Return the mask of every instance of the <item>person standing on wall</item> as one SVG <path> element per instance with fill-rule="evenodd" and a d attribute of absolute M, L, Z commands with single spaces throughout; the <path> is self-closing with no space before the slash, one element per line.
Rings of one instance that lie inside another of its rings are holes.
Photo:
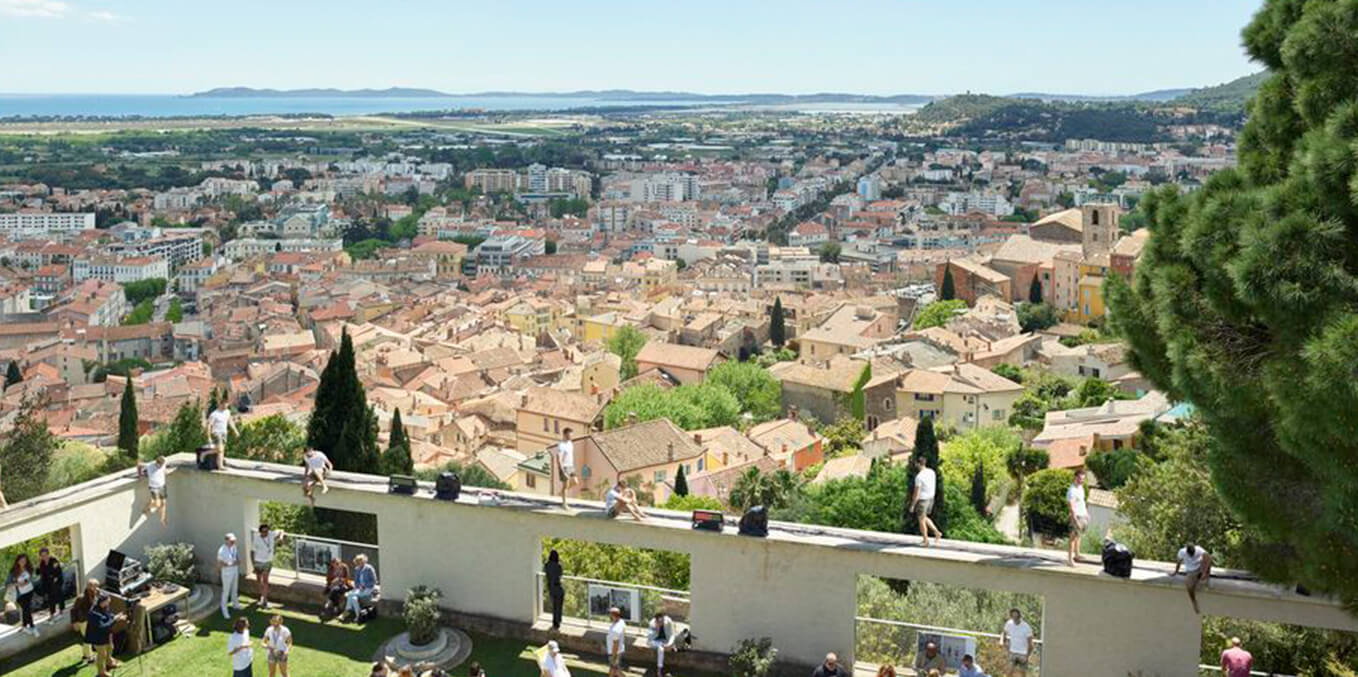
<path fill-rule="evenodd" d="M 1073 566 L 1081 559 L 1079 555 L 1081 539 L 1089 524 L 1089 515 L 1086 502 L 1084 483 L 1086 471 L 1082 468 L 1077 468 L 1073 475 L 1072 484 L 1068 487 L 1066 500 L 1068 507 L 1070 526 L 1070 533 L 1068 547 L 1068 566 Z"/>
<path fill-rule="evenodd" d="M 233 677 L 252 677 L 253 653 L 253 647 L 248 633 L 249 627 L 248 619 L 243 616 L 235 620 L 234 630 L 228 639 L 227 652 L 232 661 Z"/>
<path fill-rule="evenodd" d="M 917 516 L 919 531 L 926 547 L 937 545 L 942 536 L 941 532 L 930 517 L 933 508 L 937 485 L 937 476 L 935 471 L 927 466 L 926 460 L 922 455 L 915 459 L 916 473 L 910 507 L 910 511 Z M 931 531 L 934 535 L 934 540 L 931 546 L 929 537 Z"/>
<path fill-rule="evenodd" d="M 158 456 L 152 463 L 146 464 L 138 462 L 138 471 L 147 478 L 149 501 L 143 510 L 143 514 L 149 514 L 158 511 L 162 526 L 167 525 L 166 469 L 167 463 L 164 456 Z"/>
<path fill-rule="evenodd" d="M 115 624 L 126 620 L 126 615 L 122 613 L 115 614 L 110 610 L 110 596 L 101 594 L 97 598 L 94 608 L 90 611 L 86 622 L 85 641 L 94 647 L 96 655 L 96 665 L 98 677 L 110 677 L 109 669 L 121 665 L 112 659 L 112 632 Z"/>
<path fill-rule="evenodd" d="M 39 584 L 38 590 L 42 593 L 49 617 L 46 622 L 51 623 L 57 621 L 57 613 L 65 611 L 64 586 L 63 570 L 60 561 L 52 555 L 46 546 L 39 549 L 39 563 L 37 569 Z"/>
<path fill-rule="evenodd" d="M 1001 633 L 1001 643 L 1008 652 L 1009 677 L 1014 677 L 1027 674 L 1029 664 L 1034 647 L 1032 627 L 1022 617 L 1021 612 L 1016 608 L 1012 608 L 1009 613 L 1010 617 L 1006 622 Z"/>
<path fill-rule="evenodd" d="M 263 642 L 267 652 L 270 677 L 276 677 L 276 672 L 281 672 L 281 677 L 289 677 L 288 661 L 293 644 L 293 638 L 290 629 L 284 625 L 282 616 L 276 614 L 271 618 L 269 627 L 264 631 Z"/>
<path fill-rule="evenodd" d="M 270 589 L 269 578 L 277 544 L 285 538 L 286 534 L 283 530 L 273 531 L 267 523 L 261 523 L 256 533 L 252 534 L 251 552 L 252 558 L 252 568 L 257 580 L 260 595 L 259 608 L 264 609 L 269 608 L 269 593 Z"/>
<path fill-rule="evenodd" d="M 35 637 L 39 635 L 33 620 L 32 604 L 37 582 L 37 578 L 27 554 L 18 554 L 10 570 L 6 584 L 15 590 L 15 602 L 21 614 L 21 626 L 23 631 Z"/>
<path fill-rule="evenodd" d="M 1204 549 L 1194 544 L 1189 543 L 1177 553 L 1177 560 L 1173 575 L 1177 575 L 1182 567 L 1186 576 L 1185 585 L 1188 596 L 1196 613 L 1201 614 L 1196 596 L 1199 585 L 1207 584 L 1213 560 L 1210 554 Z"/>
<path fill-rule="evenodd" d="M 87 664 L 95 661 L 95 654 L 90 644 L 85 641 L 86 628 L 90 612 L 95 606 L 99 598 L 100 582 L 95 579 L 89 579 L 81 596 L 73 603 L 70 618 L 72 629 L 80 639 L 83 663 Z"/>
<path fill-rule="evenodd" d="M 225 456 L 226 445 L 229 432 L 233 431 L 239 434 L 239 430 L 232 419 L 228 404 L 224 399 L 218 403 L 218 408 L 209 414 L 208 419 L 209 434 L 217 453 L 217 461 L 218 469 L 222 470 L 226 469 Z"/>
<path fill-rule="evenodd" d="M 557 466 L 558 478 L 561 483 L 561 499 L 563 508 L 568 507 L 567 496 L 569 489 L 578 483 L 574 463 L 574 447 L 571 437 L 573 430 L 565 427 L 562 431 L 562 439 L 556 444 L 553 454 Z"/>
<path fill-rule="evenodd" d="M 562 583 L 563 569 L 558 551 L 554 549 L 549 552 L 547 561 L 544 565 L 543 570 L 552 609 L 552 631 L 559 631 L 562 619 L 565 591 Z"/>
<path fill-rule="evenodd" d="M 606 652 L 609 662 L 609 677 L 623 677 L 623 656 L 626 646 L 626 625 L 622 618 L 621 609 L 614 607 L 609 609 L 610 625 L 606 639 Z"/>
<path fill-rule="evenodd" d="M 223 545 L 219 547 L 217 555 L 217 566 L 219 571 L 222 586 L 221 611 L 223 618 L 229 619 L 228 602 L 232 609 L 239 609 L 238 589 L 239 581 L 239 556 L 235 533 L 226 533 Z"/>

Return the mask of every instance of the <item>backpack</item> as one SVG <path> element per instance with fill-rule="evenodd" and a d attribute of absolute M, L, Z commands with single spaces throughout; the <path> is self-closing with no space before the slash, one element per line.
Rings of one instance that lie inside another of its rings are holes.
<path fill-rule="evenodd" d="M 754 506 L 745 512 L 741 518 L 739 524 L 739 534 L 747 536 L 764 537 L 768 536 L 768 518 L 767 509 L 763 506 Z"/>
<path fill-rule="evenodd" d="M 1109 540 L 1104 546 L 1102 552 L 1102 560 L 1104 571 L 1113 577 L 1129 578 L 1133 567 L 1134 555 L 1125 545 Z"/>

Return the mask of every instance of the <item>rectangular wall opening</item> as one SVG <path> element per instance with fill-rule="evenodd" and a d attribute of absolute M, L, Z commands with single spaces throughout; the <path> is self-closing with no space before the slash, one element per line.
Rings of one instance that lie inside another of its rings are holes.
<path fill-rule="evenodd" d="M 538 620 L 551 622 L 553 610 L 551 595 L 542 567 L 553 549 L 558 552 L 563 571 L 562 586 L 564 593 L 562 613 L 563 623 L 602 628 L 608 626 L 608 609 L 617 605 L 629 627 L 645 628 L 657 612 L 665 612 L 677 625 L 686 626 L 690 617 L 690 555 L 680 552 L 606 544 L 582 540 L 547 538 L 542 541 L 541 560 L 536 578 Z"/>
<path fill-rule="evenodd" d="M 84 569 L 75 552 L 72 535 L 72 528 L 64 528 L 0 549 L 0 581 L 7 583 L 0 603 L 3 613 L 0 617 L 0 635 L 18 631 L 22 624 L 22 614 L 15 589 L 9 586 L 15 563 L 21 554 L 27 556 L 32 568 L 33 593 L 26 601 L 29 606 L 35 623 L 42 623 L 51 617 L 50 611 L 53 604 L 59 617 L 69 606 L 76 594 Z M 44 546 L 60 564 L 62 575 L 60 584 L 48 588 L 39 581 L 39 553 Z"/>
<path fill-rule="evenodd" d="M 1011 609 L 1017 608 L 1032 630 L 1034 643 L 1028 670 L 1029 675 L 1040 675 L 1043 600 L 1040 595 L 995 591 L 915 580 L 911 581 L 860 575 L 857 580 L 857 603 L 855 663 L 857 669 L 869 668 L 874 671 L 881 665 L 893 665 L 898 674 L 911 674 L 928 641 L 936 642 L 948 672 L 955 672 L 963 656 L 968 653 L 988 675 L 1007 675 L 1012 662 L 1009 653 L 1001 644 L 1001 635 Z"/>
<path fill-rule="evenodd" d="M 1358 633 L 1354 633 L 1300 626 L 1215 616 L 1203 616 L 1199 675 L 1221 675 L 1221 653 L 1228 648 L 1232 638 L 1241 638 L 1241 647 L 1253 656 L 1253 674 L 1302 677 L 1337 676 L 1358 674 Z"/>
<path fill-rule="evenodd" d="M 288 535 L 276 547 L 273 560 L 273 570 L 295 577 L 301 574 L 325 577 L 330 559 L 337 558 L 351 566 L 355 555 L 364 554 L 381 576 L 381 555 L 377 537 L 376 516 L 372 514 L 330 509 L 314 510 L 305 505 L 279 502 L 261 501 L 259 505 L 259 524 L 268 523 L 273 530 L 283 530 Z"/>

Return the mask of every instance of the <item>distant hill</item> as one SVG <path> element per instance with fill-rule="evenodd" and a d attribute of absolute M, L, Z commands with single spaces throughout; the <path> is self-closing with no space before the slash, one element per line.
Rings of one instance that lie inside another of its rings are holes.
<path fill-rule="evenodd" d="M 371 98 L 414 98 L 447 97 L 452 95 L 430 89 L 409 88 L 363 89 L 346 90 L 329 88 L 295 89 L 286 90 L 268 89 L 260 89 L 245 87 L 224 87 L 193 93 L 190 97 L 215 98 L 271 98 L 288 97 L 293 98 L 348 97 Z"/>
<path fill-rule="evenodd" d="M 1262 83 L 1269 75 L 1267 70 L 1221 84 L 1193 90 L 1172 100 L 1173 104 L 1205 110 L 1221 112 L 1238 112 L 1243 114 L 1248 100 L 1253 97 Z"/>
<path fill-rule="evenodd" d="M 1057 94 L 1034 92 L 1025 92 L 1006 95 L 1007 98 L 1068 102 L 1102 102 L 1125 101 L 1158 102 L 1167 102 L 1196 90 L 1189 88 L 1174 88 L 1157 90 L 1128 95 L 1099 96 L 1076 94 Z"/>
<path fill-rule="evenodd" d="M 1149 142 L 1165 140 L 1159 125 L 1164 123 L 1158 103 L 1130 101 L 1049 101 L 975 94 L 966 94 L 935 101 L 921 108 L 911 121 L 931 131 L 953 136 L 977 139 L 1008 139 L 1059 142 L 1072 138 L 1095 138 L 1106 141 Z"/>

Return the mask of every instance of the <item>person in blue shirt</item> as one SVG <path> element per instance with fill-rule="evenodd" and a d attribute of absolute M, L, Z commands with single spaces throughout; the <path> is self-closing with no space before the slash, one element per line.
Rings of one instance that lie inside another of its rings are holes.
<path fill-rule="evenodd" d="M 126 619 L 125 614 L 114 614 L 110 607 L 110 598 L 106 595 L 100 595 L 95 605 L 89 612 L 86 623 L 85 636 L 85 641 L 94 647 L 96 652 L 96 664 L 99 677 L 110 677 L 108 670 L 111 665 L 112 641 L 112 632 L 114 625 L 118 622 Z"/>
<path fill-rule="evenodd" d="M 963 656 L 961 664 L 958 673 L 958 677 L 988 677 L 976 663 L 972 655 L 968 654 Z"/>
<path fill-rule="evenodd" d="M 354 588 L 346 594 L 346 610 L 345 614 L 348 619 L 357 620 L 363 602 L 371 600 L 375 593 L 377 582 L 376 570 L 368 563 L 366 555 L 360 554 L 354 558 Z"/>

